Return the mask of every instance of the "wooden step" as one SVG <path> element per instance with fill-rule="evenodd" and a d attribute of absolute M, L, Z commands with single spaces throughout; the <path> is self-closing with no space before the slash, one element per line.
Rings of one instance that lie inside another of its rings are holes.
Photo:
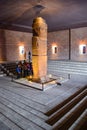
<path fill-rule="evenodd" d="M 4 97 L 5 98 L 6 98 L 11 101 L 15 103 L 19 102 L 20 106 L 22 104 L 26 106 L 31 108 L 33 111 L 33 109 L 41 113 L 43 113 L 44 109 L 44 106 L 41 104 L 31 100 L 32 99 L 26 98 L 22 95 L 20 95 L 14 92 L 14 93 L 11 91 L 9 91 L 5 89 L 1 88 L 0 93 L 0 95 Z M 38 107 L 35 107 L 36 106 Z"/>
<path fill-rule="evenodd" d="M 69 129 L 70 130 L 87 130 L 87 108 L 81 115 L 74 123 Z"/>
<path fill-rule="evenodd" d="M 85 97 L 73 108 L 65 115 L 58 121 L 53 125 L 53 130 L 68 130 L 71 125 L 80 117 L 78 116 L 82 116 L 81 115 L 84 111 L 86 109 L 87 105 L 86 102 L 87 104 L 87 97 Z"/>
<path fill-rule="evenodd" d="M 0 130 L 24 130 L 22 128 L 18 127 L 15 123 L 10 120 L 11 119 L 6 118 L 6 116 L 4 116 L 1 112 L 0 114 L 0 122 L 3 122 L 1 123 L 0 124 Z"/>
<path fill-rule="evenodd" d="M 70 101 L 76 96 L 84 90 L 86 89 L 86 86 L 82 88 L 76 92 L 68 98 L 61 103 L 57 105 L 51 109 L 47 112 L 45 114 L 48 116 L 50 116 L 55 112 L 62 107 L 67 103 Z"/>
<path fill-rule="evenodd" d="M 52 114 L 46 122 L 51 125 L 55 124 L 58 120 L 62 117 L 69 111 L 71 110 L 69 109 L 72 109 L 78 102 L 79 104 L 80 99 L 81 101 L 83 97 L 84 98 L 87 94 L 87 90 L 85 90 L 82 92 L 70 101 L 61 108 L 57 110 L 57 111 Z"/>
<path fill-rule="evenodd" d="M 16 106 L 19 108 L 23 109 L 23 110 L 28 112 L 29 113 L 34 115 L 42 119 L 42 120 L 46 120 L 47 118 L 44 114 L 38 111 L 33 108 L 26 105 L 20 102 L 15 100 L 16 99 L 13 99 L 8 96 L 5 95 L 7 94 L 1 94 L 0 92 L 0 100 L 5 103 L 8 104 L 12 104 L 10 105 L 15 107 Z"/>
<path fill-rule="evenodd" d="M 56 74 L 60 72 L 71 74 L 78 74 L 83 75 L 87 75 L 87 63 L 85 62 L 78 62 L 64 61 L 52 60 L 48 60 L 48 73 L 49 73 L 53 74 L 55 71 L 55 75 Z"/>
<path fill-rule="evenodd" d="M 41 129 L 45 130 L 44 129 L 50 130 L 51 128 L 49 125 L 44 122 L 44 121 L 33 114 L 31 114 L 28 112 L 15 105 L 4 100 L 5 101 L 1 100 L 0 101 L 0 113 L 1 113 L 6 116 L 6 118 L 10 119 L 12 121 L 18 125 L 16 126 L 20 126 L 22 129 L 27 130 L 25 129 L 29 128 L 33 130 L 43 130 Z M 22 122 L 25 124 L 27 125 L 23 125 Z"/>

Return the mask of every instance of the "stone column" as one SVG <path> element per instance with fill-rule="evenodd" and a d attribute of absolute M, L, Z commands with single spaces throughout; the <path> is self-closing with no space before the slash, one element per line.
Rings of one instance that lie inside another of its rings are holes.
<path fill-rule="evenodd" d="M 47 72 L 47 25 L 44 19 L 40 17 L 36 17 L 38 18 L 34 19 L 32 27 L 33 29 L 32 45 L 32 56 L 33 70 L 34 74 L 33 78 L 37 80 L 44 76 L 46 76 Z"/>

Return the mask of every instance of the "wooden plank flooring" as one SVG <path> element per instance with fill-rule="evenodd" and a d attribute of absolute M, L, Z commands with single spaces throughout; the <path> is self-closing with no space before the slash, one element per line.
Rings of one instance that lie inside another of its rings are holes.
<path fill-rule="evenodd" d="M 71 95 L 73 94 L 81 88 L 85 86 L 87 84 L 87 80 L 85 78 L 83 82 L 82 79 L 83 78 L 77 80 L 71 79 L 60 86 L 57 86 L 53 88 L 49 89 L 45 91 L 36 90 L 36 89 L 25 86 L 12 82 L 11 83 L 11 79 L 7 77 L 0 77 L 0 130 L 51 130 L 52 128 L 52 126 L 51 126 L 45 122 L 48 118 L 49 117 L 45 115 L 46 112 L 66 99 Z"/>

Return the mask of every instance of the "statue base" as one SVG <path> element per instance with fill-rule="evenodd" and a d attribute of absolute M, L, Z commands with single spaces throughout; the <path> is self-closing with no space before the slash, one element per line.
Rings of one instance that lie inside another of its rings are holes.
<path fill-rule="evenodd" d="M 55 86 L 59 85 L 63 84 L 61 83 L 66 81 L 69 79 L 65 79 L 61 77 L 50 77 L 50 79 L 47 75 L 46 77 L 42 77 L 41 79 L 36 80 L 32 78 L 27 77 L 27 78 L 14 79 L 13 81 L 20 84 L 30 87 L 32 87 L 36 89 L 42 90 L 43 91 L 49 89 L 53 87 L 57 87 Z"/>

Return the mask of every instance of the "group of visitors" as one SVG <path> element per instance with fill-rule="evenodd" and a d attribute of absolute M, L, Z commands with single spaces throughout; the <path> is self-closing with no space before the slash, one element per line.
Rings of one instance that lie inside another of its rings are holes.
<path fill-rule="evenodd" d="M 28 62 L 24 60 L 22 64 L 21 60 L 17 65 L 16 69 L 17 75 L 17 79 L 24 77 L 22 78 L 24 78 L 28 76 L 33 75 L 33 71 L 32 64 L 31 62 Z"/>

